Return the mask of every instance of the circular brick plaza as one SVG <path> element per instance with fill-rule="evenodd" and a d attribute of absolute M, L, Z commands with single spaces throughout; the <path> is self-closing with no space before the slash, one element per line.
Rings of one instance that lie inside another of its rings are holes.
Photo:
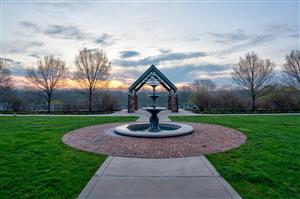
<path fill-rule="evenodd" d="M 230 149 L 238 147 L 246 141 L 246 136 L 238 131 L 233 129 L 217 125 L 194 123 L 188 123 L 194 127 L 194 132 L 191 134 L 177 137 L 165 138 L 141 138 L 122 136 L 114 133 L 113 128 L 121 124 L 108 124 L 91 126 L 75 130 L 64 135 L 63 140 L 64 143 L 73 147 L 81 150 L 110 155 L 114 156 L 129 157 L 154 158 L 172 158 L 196 156 L 226 151 Z"/>

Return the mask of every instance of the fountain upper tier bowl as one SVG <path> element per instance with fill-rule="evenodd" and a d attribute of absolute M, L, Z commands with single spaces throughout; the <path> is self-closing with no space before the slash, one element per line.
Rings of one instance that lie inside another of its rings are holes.
<path fill-rule="evenodd" d="M 145 122 L 144 123 L 124 124 L 126 125 L 117 126 L 114 130 L 117 134 L 123 135 L 137 137 L 159 138 L 162 137 L 171 137 L 189 134 L 193 132 L 193 127 L 185 124 L 169 122 L 167 123 L 161 122 L 163 123 L 159 123 L 159 126 L 160 130 L 156 132 L 149 131 L 149 128 L 150 124 Z"/>
<path fill-rule="evenodd" d="M 167 109 L 164 107 L 154 107 L 151 106 L 147 107 L 143 107 L 142 110 L 145 110 L 151 113 L 153 112 L 160 113 L 158 112 L 162 111 Z"/>

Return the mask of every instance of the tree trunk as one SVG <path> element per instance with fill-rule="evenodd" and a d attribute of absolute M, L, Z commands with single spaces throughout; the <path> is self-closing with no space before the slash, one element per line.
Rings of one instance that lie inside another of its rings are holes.
<path fill-rule="evenodd" d="M 51 94 L 48 94 L 47 107 L 47 112 L 50 113 L 51 109 Z"/>
<path fill-rule="evenodd" d="M 89 92 L 89 113 L 93 112 L 92 111 L 92 90 L 90 87 Z"/>
<path fill-rule="evenodd" d="M 253 112 L 256 111 L 256 97 L 254 96 L 252 96 L 252 110 Z"/>

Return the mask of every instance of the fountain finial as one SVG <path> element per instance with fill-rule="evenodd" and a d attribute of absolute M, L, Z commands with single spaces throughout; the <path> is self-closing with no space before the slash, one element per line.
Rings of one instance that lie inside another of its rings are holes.
<path fill-rule="evenodd" d="M 149 85 L 152 87 L 155 87 L 159 85 L 159 83 L 155 77 L 153 76 L 149 79 L 148 84 Z"/>

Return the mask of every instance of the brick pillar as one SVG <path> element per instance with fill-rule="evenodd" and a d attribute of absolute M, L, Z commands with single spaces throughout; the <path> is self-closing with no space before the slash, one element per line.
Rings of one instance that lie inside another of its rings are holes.
<path fill-rule="evenodd" d="M 128 97 L 128 113 L 133 113 L 135 110 L 135 99 L 134 95 L 129 94 Z"/>
<path fill-rule="evenodd" d="M 138 110 L 138 97 L 136 93 L 134 96 L 134 104 L 135 102 L 134 106 L 135 110 Z"/>
<path fill-rule="evenodd" d="M 174 112 L 178 112 L 178 98 L 177 94 L 173 94 L 172 97 L 172 104 L 171 111 Z"/>
<path fill-rule="evenodd" d="M 168 98 L 168 110 L 171 110 L 172 106 L 172 97 L 171 93 L 169 93 Z"/>

